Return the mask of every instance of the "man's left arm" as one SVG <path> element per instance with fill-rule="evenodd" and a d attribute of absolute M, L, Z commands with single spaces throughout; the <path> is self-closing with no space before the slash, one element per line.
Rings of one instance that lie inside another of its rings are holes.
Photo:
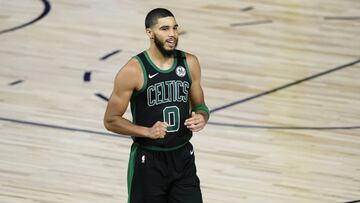
<path fill-rule="evenodd" d="M 202 130 L 205 126 L 209 118 L 209 111 L 205 103 L 203 89 L 202 91 L 201 82 L 201 73 L 200 66 L 198 60 L 195 56 L 190 54 L 186 54 L 188 65 L 189 70 L 190 70 L 192 82 L 190 90 L 190 99 L 191 103 L 192 113 L 191 117 L 186 120 L 185 124 L 191 131 L 196 132 Z"/>

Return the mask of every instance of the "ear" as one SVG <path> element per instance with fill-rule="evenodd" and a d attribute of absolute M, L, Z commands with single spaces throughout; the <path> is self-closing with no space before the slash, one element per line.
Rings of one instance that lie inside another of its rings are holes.
<path fill-rule="evenodd" d="M 153 33 L 151 29 L 152 28 L 146 28 L 145 32 L 146 30 L 146 33 L 150 39 L 151 39 L 155 38 L 153 37 Z"/>

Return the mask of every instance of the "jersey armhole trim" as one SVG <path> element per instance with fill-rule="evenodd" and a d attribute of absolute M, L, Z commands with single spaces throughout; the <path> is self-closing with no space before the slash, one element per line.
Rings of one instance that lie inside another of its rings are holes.
<path fill-rule="evenodd" d="M 132 96 L 130 100 L 130 106 L 132 117 L 132 123 L 135 124 L 136 124 L 136 105 L 134 100 L 134 96 Z"/>
<path fill-rule="evenodd" d="M 183 55 L 183 63 L 184 61 L 186 71 L 191 85 L 192 81 L 190 70 L 186 59 L 186 53 L 182 51 L 181 50 L 181 54 Z"/>
<path fill-rule="evenodd" d="M 134 95 L 140 94 L 140 93 L 144 91 L 147 85 L 147 73 L 143 63 L 139 57 L 137 56 L 135 56 L 136 60 L 140 63 L 143 74 L 143 77 L 144 79 L 142 88 L 138 91 L 134 91 Z"/>

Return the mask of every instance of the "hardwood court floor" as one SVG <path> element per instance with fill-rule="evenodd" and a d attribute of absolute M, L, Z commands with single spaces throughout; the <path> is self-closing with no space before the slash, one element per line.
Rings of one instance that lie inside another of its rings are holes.
<path fill-rule="evenodd" d="M 178 48 L 198 55 L 202 68 L 202 81 L 208 105 L 213 111 L 210 122 L 204 130 L 193 137 L 198 171 L 201 181 L 204 203 L 336 203 L 360 200 L 360 54 L 360 4 L 359 0 L 305 1 L 296 0 L 282 1 L 249 0 L 203 1 L 150 1 L 110 0 L 106 1 L 34 0 L 0 0 L 0 203 L 85 203 L 93 202 L 110 203 L 127 202 L 126 179 L 127 164 L 131 140 L 125 136 L 113 136 L 104 129 L 102 122 L 106 101 L 95 94 L 107 97 L 111 94 L 114 76 L 127 60 L 148 47 L 148 40 L 144 32 L 144 17 L 149 10 L 156 7 L 166 7 L 173 11 L 182 31 Z M 89 83 L 83 80 L 85 72 L 91 73 Z M 43 18 L 28 25 L 39 16 Z M 125 115 L 131 119 L 129 110 Z"/>

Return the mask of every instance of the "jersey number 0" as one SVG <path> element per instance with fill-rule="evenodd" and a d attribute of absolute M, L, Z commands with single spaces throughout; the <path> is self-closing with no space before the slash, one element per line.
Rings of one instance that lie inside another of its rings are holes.
<path fill-rule="evenodd" d="M 166 121 L 169 125 L 167 128 L 167 132 L 175 132 L 179 130 L 180 124 L 180 115 L 179 108 L 176 106 L 169 106 L 165 108 L 164 107 L 163 114 L 163 119 L 165 123 Z"/>

